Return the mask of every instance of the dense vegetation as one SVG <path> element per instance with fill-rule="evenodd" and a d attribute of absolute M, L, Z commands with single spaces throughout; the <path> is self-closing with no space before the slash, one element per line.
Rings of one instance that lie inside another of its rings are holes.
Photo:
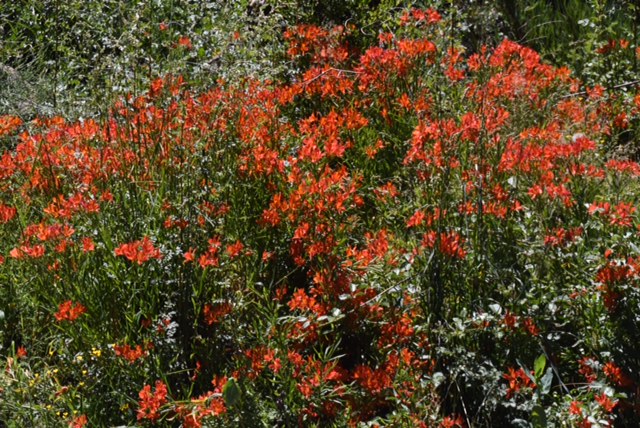
<path fill-rule="evenodd" d="M 575 2 L 433 2 L 419 7 L 399 1 L 295 2 L 96 2 L 72 1 L 1 5 L 3 39 L 0 132 L 0 353 L 0 426 L 212 426 L 278 426 L 571 427 L 634 426 L 639 417 L 640 251 L 638 204 L 640 165 L 636 161 L 640 119 L 640 92 L 637 88 L 637 10 L 628 2 Z M 570 32 L 538 24 L 564 19 Z"/>

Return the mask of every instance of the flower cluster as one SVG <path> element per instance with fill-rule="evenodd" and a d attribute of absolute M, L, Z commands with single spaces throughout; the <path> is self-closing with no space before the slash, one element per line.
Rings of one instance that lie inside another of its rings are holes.
<path fill-rule="evenodd" d="M 139 404 L 137 416 L 138 421 L 146 419 L 152 421 L 157 421 L 161 416 L 160 412 L 162 408 L 167 402 L 168 388 L 162 381 L 157 381 L 153 392 L 150 385 L 145 385 L 139 393 Z"/>
<path fill-rule="evenodd" d="M 54 315 L 55 319 L 60 322 L 61 321 L 67 321 L 71 322 L 76 320 L 82 315 L 87 312 L 87 308 L 80 303 L 68 300 L 58 305 L 58 311 Z"/>
<path fill-rule="evenodd" d="M 114 250 L 115 256 L 122 256 L 133 262 L 134 262 L 140 265 L 151 259 L 162 259 L 162 254 L 159 249 L 155 248 L 149 238 L 145 236 L 142 240 L 135 241 L 121 245 Z"/>
<path fill-rule="evenodd" d="M 631 159 L 608 159 L 605 145 L 640 123 L 640 94 L 613 101 L 603 88 L 580 89 L 568 70 L 544 63 L 537 52 L 509 40 L 470 54 L 446 36 L 448 16 L 434 9 L 412 9 L 399 14 L 395 31 L 381 34 L 373 46 L 352 46 L 354 28 L 302 25 L 285 31 L 289 59 L 298 71 L 283 81 L 220 82 L 215 87 L 193 91 L 180 76 L 155 78 L 146 93 L 120 98 L 102 121 L 49 118 L 27 123 L 0 116 L 0 135 L 16 143 L 0 153 L 0 277 L 10 284 L 0 291 L 9 331 L 0 340 L 29 345 L 29 354 L 11 355 L 13 369 L 30 361 L 65 362 L 49 379 L 62 390 L 53 405 L 95 410 L 87 419 L 63 417 L 76 425 L 181 424 L 186 427 L 247 425 L 286 426 L 500 426 L 535 416 L 587 426 L 588 420 L 635 421 L 638 415 L 637 308 L 640 303 L 640 241 L 637 200 L 640 165 Z M 174 51 L 195 53 L 196 41 L 183 36 Z M 58 302 L 55 326 L 41 325 L 41 312 L 53 313 Z M 36 347 L 31 332 L 37 332 L 51 342 Z"/>

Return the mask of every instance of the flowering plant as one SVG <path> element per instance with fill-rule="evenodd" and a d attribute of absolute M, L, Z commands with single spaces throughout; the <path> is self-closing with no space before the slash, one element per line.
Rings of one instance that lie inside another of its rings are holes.
<path fill-rule="evenodd" d="M 609 157 L 606 147 L 621 129 L 639 122 L 640 96 L 614 101 L 598 87 L 584 89 L 568 69 L 544 64 L 537 52 L 509 40 L 469 55 L 449 36 L 446 18 L 435 10 L 410 9 L 399 16 L 396 31 L 380 34 L 377 44 L 358 51 L 348 42 L 352 27 L 322 28 L 306 25 L 286 30 L 289 59 L 301 72 L 286 81 L 220 83 L 202 93 L 192 90 L 181 77 L 168 75 L 154 81 L 147 93 L 118 100 L 105 120 L 38 119 L 28 124 L 2 117 L 1 137 L 16 143 L 0 151 L 0 277 L 8 283 L 0 292 L 5 311 L 1 353 L 7 364 L 0 385 L 12 398 L 0 407 L 0 418 L 16 416 L 13 403 L 38 402 L 31 418 L 75 426 L 133 424 L 199 426 L 497 426 L 519 424 L 571 426 L 628 425 L 637 419 L 637 344 L 640 266 L 637 207 L 638 162 Z M 179 43 L 186 52 L 193 48 L 187 38 Z"/>

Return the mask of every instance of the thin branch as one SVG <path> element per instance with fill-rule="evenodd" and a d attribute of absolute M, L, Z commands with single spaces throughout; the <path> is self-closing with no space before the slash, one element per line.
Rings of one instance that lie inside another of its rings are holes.
<path fill-rule="evenodd" d="M 605 88 L 605 91 L 611 91 L 623 88 L 640 84 L 640 79 L 632 81 L 623 83 L 622 83 L 609 88 Z M 561 99 L 569 98 L 588 94 L 588 91 L 584 91 L 578 92 L 562 96 Z"/>
<path fill-rule="evenodd" d="M 315 76 L 305 81 L 301 82 L 302 85 L 307 85 L 325 75 L 333 71 L 337 72 L 338 77 L 339 76 L 343 73 L 348 74 L 354 74 L 358 75 L 362 73 L 354 70 L 339 69 L 332 67 L 330 68 L 322 71 L 322 72 Z"/>

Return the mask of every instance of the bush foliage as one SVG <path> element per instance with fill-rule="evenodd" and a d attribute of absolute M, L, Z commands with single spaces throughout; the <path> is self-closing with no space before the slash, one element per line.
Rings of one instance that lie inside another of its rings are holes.
<path fill-rule="evenodd" d="M 68 85 L 72 75 L 81 75 L 77 101 L 97 100 L 95 90 L 112 91 L 94 117 L 64 116 L 28 113 L 0 115 L 0 355 L 5 366 L 0 373 L 0 420 L 4 426 L 221 426 L 385 426 L 462 427 L 483 426 L 570 427 L 633 426 L 638 417 L 640 241 L 637 211 L 639 164 L 634 160 L 640 116 L 640 93 L 634 85 L 575 77 L 569 68 L 548 64 L 537 51 L 508 39 L 478 47 L 459 24 L 472 21 L 474 9 L 436 4 L 437 8 L 401 8 L 394 2 L 353 1 L 346 6 L 326 9 L 330 3 L 169 3 L 159 9 L 143 3 L 42 3 L 69 10 L 32 25 L 61 25 L 63 37 L 38 39 L 53 47 L 34 58 L 17 45 L 4 60 L 9 70 L 39 61 Z M 594 51 L 594 61 L 614 64 L 630 73 L 640 52 L 632 41 L 615 39 Z M 210 9 L 238 12 L 238 23 L 260 16 L 247 31 L 223 33 Z M 15 23 L 42 16 L 39 11 L 5 7 Z M 82 43 L 82 15 L 103 17 L 86 30 L 97 32 Z M 44 35 L 15 25 L 10 42 Z M 293 10 L 303 11 L 308 23 L 286 26 Z M 206 71 L 216 48 L 222 49 L 215 73 Z M 66 88 L 54 87 L 51 110 Z M 146 77 L 126 75 L 147 67 Z"/>

